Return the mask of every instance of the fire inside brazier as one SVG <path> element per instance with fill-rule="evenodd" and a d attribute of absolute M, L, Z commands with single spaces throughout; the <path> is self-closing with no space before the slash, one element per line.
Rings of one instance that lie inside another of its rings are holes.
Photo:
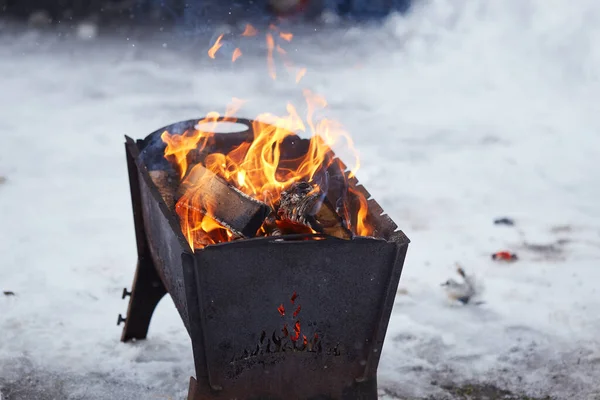
<path fill-rule="evenodd" d="M 131 292 L 124 289 L 123 298 L 130 296 L 126 318 L 119 315 L 118 324 L 125 322 L 121 341 L 146 338 L 153 310 L 164 295 L 169 293 L 191 338 L 196 378 L 191 378 L 188 399 L 377 399 L 377 368 L 409 241 L 330 148 L 327 137 L 300 138 L 285 127 L 249 120 L 217 117 L 180 122 L 161 129 L 140 140 L 125 139 L 138 253 L 138 262 Z M 224 120 L 244 125 L 242 132 L 213 133 Z"/>

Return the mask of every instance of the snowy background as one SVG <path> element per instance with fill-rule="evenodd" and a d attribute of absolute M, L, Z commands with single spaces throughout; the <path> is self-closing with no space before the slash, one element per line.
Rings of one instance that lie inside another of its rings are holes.
<path fill-rule="evenodd" d="M 347 29 L 335 25 L 295 28 L 296 38 L 285 47 L 309 71 L 300 86 L 314 89 L 329 99 L 329 115 L 340 120 L 353 135 L 363 163 L 357 176 L 412 240 L 378 371 L 382 398 L 452 398 L 448 385 L 484 384 L 531 396 L 564 399 L 599 399 L 600 395 L 600 63 L 600 8 L 596 0 L 506 0 L 430 0 L 416 4 L 410 14 L 389 16 L 383 23 Z M 127 302 L 121 299 L 122 287 L 130 287 L 137 258 L 123 144 L 125 134 L 138 138 L 174 121 L 199 117 L 212 110 L 222 111 L 233 96 L 249 100 L 240 114 L 251 118 L 264 111 L 283 113 L 286 100 L 300 101 L 299 89 L 290 78 L 272 82 L 267 74 L 261 40 L 247 41 L 244 56 L 232 66 L 227 57 L 229 42 L 216 61 L 205 56 L 213 36 L 158 32 L 144 37 L 127 31 L 95 34 L 90 29 L 45 31 L 21 28 L 0 21 L 0 176 L 0 290 L 17 293 L 0 299 L 0 398 L 15 399 L 184 399 L 193 366 L 190 341 L 169 297 L 162 300 L 153 319 L 148 340 L 129 345 L 119 342 L 121 327 L 115 326 L 117 314 L 126 312 Z M 451 304 L 439 284 L 455 276 L 455 261 L 485 286 L 479 306 Z M 516 252 L 521 260 L 512 264 L 493 263 L 489 254 L 504 249 Z M 494 226 L 493 219 L 504 216 L 515 218 L 515 227 Z"/>

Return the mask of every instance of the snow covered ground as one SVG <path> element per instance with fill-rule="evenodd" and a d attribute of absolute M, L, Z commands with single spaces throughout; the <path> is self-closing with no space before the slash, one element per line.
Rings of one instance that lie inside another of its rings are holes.
<path fill-rule="evenodd" d="M 339 119 L 353 135 L 363 163 L 357 176 L 412 240 L 379 369 L 383 398 L 448 398 L 447 385 L 490 384 L 516 393 L 565 399 L 600 399 L 600 106 L 600 5 L 594 0 L 573 2 L 541 0 L 432 0 L 420 3 L 408 16 L 393 16 L 378 26 L 347 29 L 320 28 L 315 32 L 300 32 L 286 48 L 309 68 L 302 84 L 323 94 L 330 102 L 329 115 Z M 0 184 L 0 291 L 14 291 L 15 296 L 0 295 L 0 394 L 1 399 L 184 399 L 193 369 L 190 341 L 169 298 L 162 301 L 153 320 L 148 341 L 123 345 L 115 317 L 128 306 L 120 297 L 122 288 L 131 284 L 136 256 L 122 135 L 139 138 L 171 122 L 201 116 L 212 110 L 222 111 L 233 96 L 249 100 L 241 114 L 250 118 L 263 111 L 283 113 L 286 100 L 300 100 L 298 87 L 291 80 L 270 81 L 260 45 L 248 40 L 245 55 L 232 66 L 224 56 L 211 61 L 205 56 L 212 35 L 157 34 L 145 40 L 116 33 L 91 40 L 10 29 L 0 21 L 0 175 L 7 179 Z M 479 306 L 450 304 L 439 284 L 455 275 L 455 261 L 486 286 Z M 493 263 L 489 254 L 505 249 L 517 252 L 521 259 L 513 264 Z M 514 217 L 515 227 L 495 226 L 494 217 Z"/>

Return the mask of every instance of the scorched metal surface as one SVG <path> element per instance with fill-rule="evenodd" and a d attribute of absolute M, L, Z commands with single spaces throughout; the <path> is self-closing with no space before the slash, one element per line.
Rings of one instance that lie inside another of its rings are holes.
<path fill-rule="evenodd" d="M 379 238 L 361 237 L 345 240 L 323 235 L 293 235 L 248 239 L 212 245 L 193 252 L 184 238 L 176 215 L 167 207 L 149 176 L 148 167 L 166 167 L 162 160 L 142 157 L 141 152 L 157 144 L 156 137 L 162 132 L 180 133 L 195 126 L 197 119 L 170 125 L 136 142 L 127 137 L 126 148 L 138 251 L 138 264 L 131 293 L 124 291 L 123 296 L 131 295 L 126 319 L 119 315 L 119 322 L 125 322 L 121 340 L 145 339 L 153 310 L 165 293 L 170 294 L 191 338 L 197 377 L 190 379 L 189 399 L 377 399 L 377 368 L 409 240 L 383 212 L 373 199 L 369 199 L 369 212 Z M 252 121 L 240 120 L 249 128 L 243 133 L 219 134 L 223 146 L 234 144 L 252 133 Z"/>

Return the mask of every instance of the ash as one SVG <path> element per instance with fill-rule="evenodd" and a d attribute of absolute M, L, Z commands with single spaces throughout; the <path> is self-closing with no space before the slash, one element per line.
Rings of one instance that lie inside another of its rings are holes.
<path fill-rule="evenodd" d="M 418 3 L 406 16 L 391 16 L 377 27 L 298 27 L 288 53 L 299 54 L 308 71 L 301 84 L 316 90 L 328 100 L 330 116 L 341 121 L 353 137 L 362 158 L 358 178 L 412 240 L 400 283 L 408 293 L 397 297 L 379 367 L 382 398 L 450 399 L 449 385 L 489 385 L 532 397 L 592 399 L 600 392 L 599 314 L 600 198 L 598 163 L 600 84 L 600 9 L 596 0 L 572 2 L 523 1 L 439 0 Z M 220 110 L 234 97 L 250 100 L 239 113 L 250 118 L 266 111 L 282 115 L 287 99 L 302 105 L 297 86 L 267 77 L 263 38 L 251 39 L 241 59 L 231 65 L 230 55 L 207 60 L 210 35 L 180 44 L 168 34 L 115 36 L 102 35 L 84 41 L 60 31 L 29 30 L 0 22 L 0 175 L 7 179 L 0 187 L 0 291 L 14 291 L 18 296 L 0 296 L 0 390 L 3 400 L 57 398 L 94 400 L 184 398 L 193 366 L 190 341 L 170 299 L 164 299 L 154 316 L 147 341 L 120 344 L 121 327 L 115 326 L 116 315 L 127 310 L 120 291 L 131 282 L 137 258 L 122 135 L 140 138 L 169 123 Z M 455 273 L 450 263 L 456 259 L 486 283 L 485 304 L 477 307 L 449 307 L 439 284 Z M 562 239 L 561 258 L 542 258 L 521 243 L 555 243 Z M 519 252 L 519 263 L 499 265 L 488 256 L 499 248 Z M 501 214 L 518 220 L 518 229 L 492 223 Z"/>

